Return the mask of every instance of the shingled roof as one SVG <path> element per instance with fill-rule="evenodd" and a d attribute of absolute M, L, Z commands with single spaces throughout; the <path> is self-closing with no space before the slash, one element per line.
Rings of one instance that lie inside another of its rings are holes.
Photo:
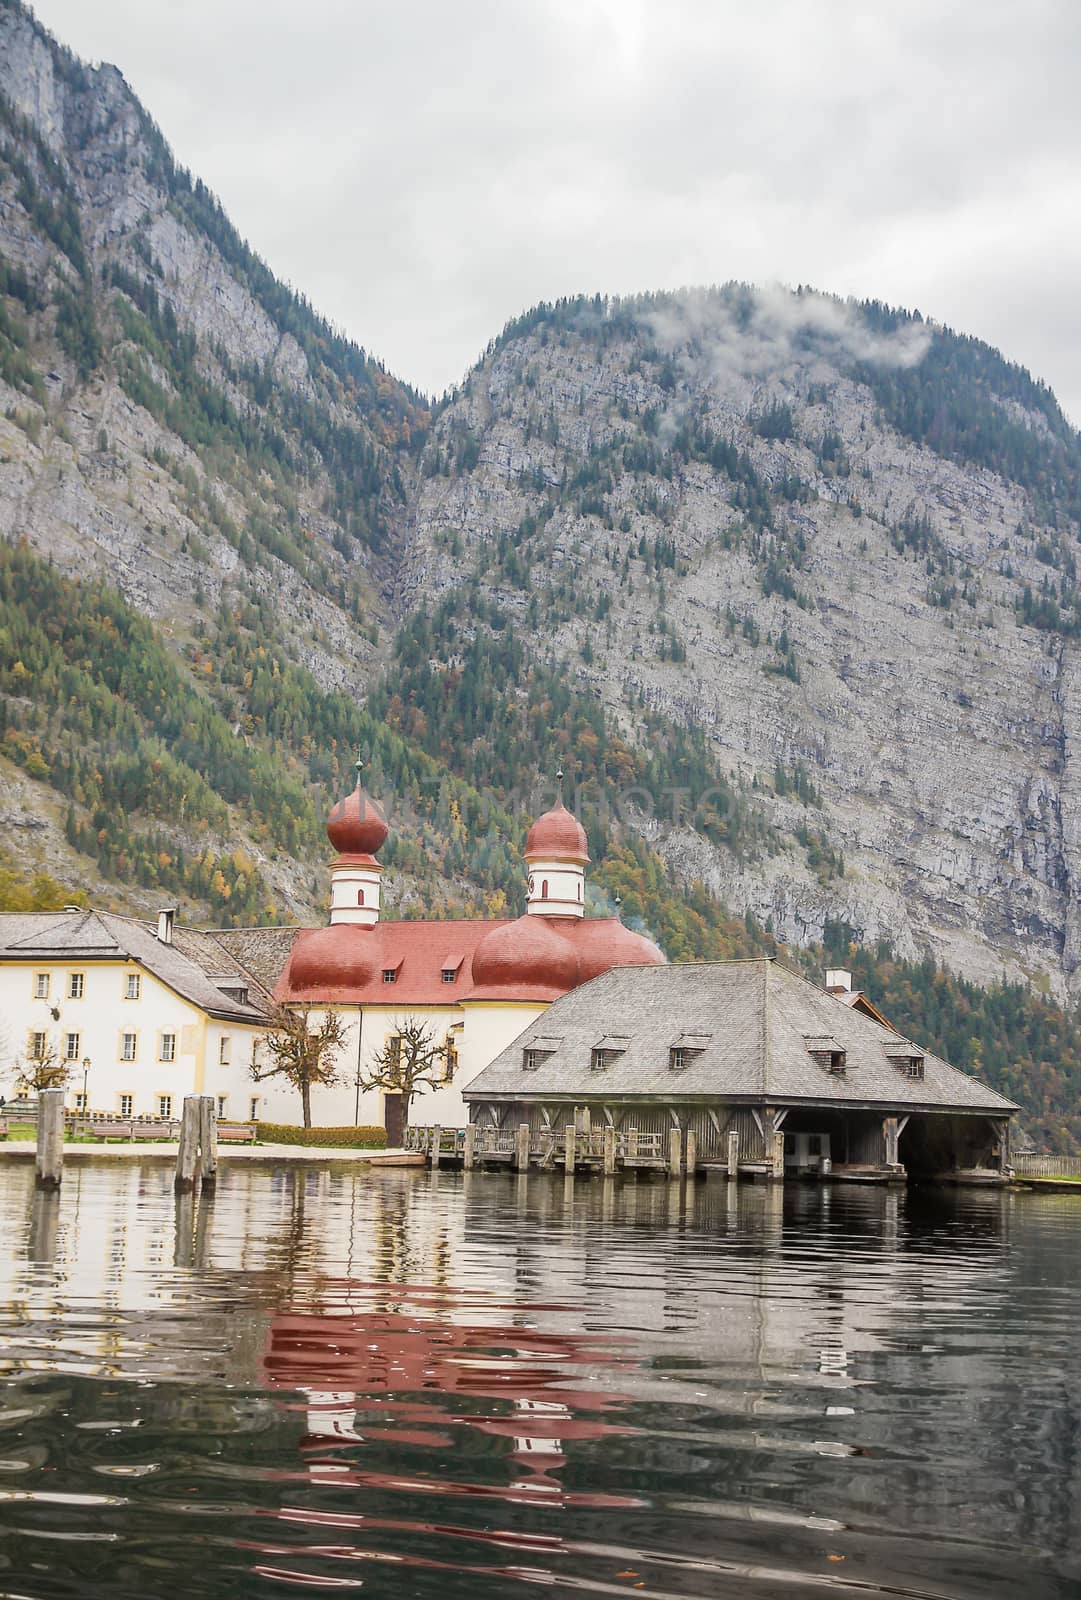
<path fill-rule="evenodd" d="M 818 1102 L 980 1112 L 1000 1116 L 1016 1109 L 1011 1101 L 776 962 L 759 960 L 614 969 L 559 999 L 462 1090 L 466 1101 L 543 1099 L 720 1099 L 779 1103 Z M 628 1036 L 626 1047 L 603 1068 L 590 1065 L 597 1042 L 613 1032 Z M 684 1057 L 677 1072 L 670 1066 L 670 1050 L 686 1043 L 687 1035 L 697 1035 L 695 1052 Z M 890 1057 L 922 1057 L 923 1077 L 909 1078 Z M 844 1071 L 828 1070 L 814 1054 L 828 1050 L 844 1052 Z M 523 1068 L 523 1052 L 533 1046 L 548 1052 L 532 1067 Z"/>
<path fill-rule="evenodd" d="M 101 911 L 81 909 L 69 912 L 0 914 L 0 961 L 54 961 L 87 963 L 133 959 L 179 995 L 221 1020 L 261 1022 L 270 996 L 260 983 L 212 939 L 188 929 L 175 929 L 171 945 L 157 938 L 154 928 L 139 920 Z M 229 985 L 229 980 L 243 980 L 250 994 L 246 1003 L 223 991 L 220 981 L 235 989 L 240 982 Z"/>

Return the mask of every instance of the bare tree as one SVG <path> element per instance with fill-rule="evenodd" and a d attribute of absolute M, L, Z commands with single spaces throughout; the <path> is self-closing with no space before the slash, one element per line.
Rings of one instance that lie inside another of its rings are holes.
<path fill-rule="evenodd" d="M 399 1021 L 395 1023 L 396 1034 L 389 1037 L 383 1048 L 370 1062 L 367 1074 L 360 1077 L 359 1084 L 362 1089 L 380 1089 L 401 1094 L 403 1105 L 403 1126 L 408 1126 L 410 1104 L 414 1095 L 437 1086 L 447 1080 L 452 1046 L 439 1042 L 429 1027 L 421 1021 Z"/>
<path fill-rule="evenodd" d="M 40 1054 L 27 1053 L 26 1057 L 15 1061 L 17 1091 L 22 1094 L 37 1093 L 47 1090 L 67 1087 L 72 1063 L 61 1058 L 59 1047 L 54 1038 L 44 1035 Z"/>
<path fill-rule="evenodd" d="M 312 1024 L 311 1007 L 281 1005 L 271 1011 L 269 1027 L 257 1042 L 265 1047 L 269 1058 L 265 1066 L 253 1059 L 250 1076 L 258 1083 L 280 1075 L 301 1094 L 303 1127 L 311 1127 L 311 1091 L 313 1086 L 331 1086 L 339 1081 L 339 1065 L 337 1055 L 346 1038 L 346 1025 L 340 1014 L 332 1009 L 325 1010 L 318 1026 Z"/>

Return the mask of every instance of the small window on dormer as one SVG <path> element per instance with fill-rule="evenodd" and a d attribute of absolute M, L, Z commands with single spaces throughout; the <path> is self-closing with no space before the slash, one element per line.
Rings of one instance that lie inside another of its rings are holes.
<path fill-rule="evenodd" d="M 443 968 L 441 975 L 443 984 L 450 984 L 454 983 L 456 977 L 456 973 L 455 969 L 449 968 Z"/>
<path fill-rule="evenodd" d="M 918 1081 L 924 1079 L 924 1057 L 914 1052 L 908 1053 L 892 1050 L 887 1050 L 887 1058 L 891 1065 L 909 1079 Z"/>
<path fill-rule="evenodd" d="M 397 968 L 387 968 L 382 970 L 382 980 L 384 984 L 391 984 L 396 982 L 397 976 Z"/>

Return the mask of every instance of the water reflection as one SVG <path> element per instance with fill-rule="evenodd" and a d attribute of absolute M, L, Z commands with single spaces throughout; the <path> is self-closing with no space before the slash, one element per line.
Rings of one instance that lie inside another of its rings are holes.
<path fill-rule="evenodd" d="M 608 1594 L 629 1590 L 659 1596 L 788 1595 L 805 1587 L 958 1597 L 992 1594 L 1064 1596 L 1078 1593 L 1081 1206 L 1008 1195 L 594 1181 L 338 1169 L 223 1171 L 213 1199 L 175 1198 L 162 1168 L 72 1166 L 59 1196 L 35 1194 L 30 1168 L 0 1167 L 0 1375 L 0 1595 L 172 1594 L 273 1595 L 283 1587 L 373 1587 L 384 1595 L 513 1594 L 526 1584 Z"/>

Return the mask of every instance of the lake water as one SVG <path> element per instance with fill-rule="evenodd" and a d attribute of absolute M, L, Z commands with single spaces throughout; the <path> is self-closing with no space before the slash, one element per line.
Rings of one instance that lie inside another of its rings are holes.
<path fill-rule="evenodd" d="M 0 1596 L 2 1600 L 309 1595 L 360 1590 L 383 1597 L 526 1597 L 538 1588 L 565 1595 L 672 1597 L 847 1595 L 1071 1597 L 1081 1596 L 1081 1197 L 755 1185 L 577 1182 L 537 1175 L 231 1167 L 207 1206 L 175 1202 L 167 1167 L 70 1164 L 60 1197 L 35 1196 L 29 1164 L 0 1165 Z"/>

